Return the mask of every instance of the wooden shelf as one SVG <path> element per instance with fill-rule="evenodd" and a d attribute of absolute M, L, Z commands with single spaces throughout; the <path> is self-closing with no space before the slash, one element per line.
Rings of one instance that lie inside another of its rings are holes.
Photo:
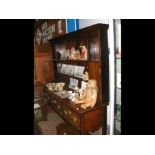
<path fill-rule="evenodd" d="M 81 88 L 81 84 L 82 78 L 75 77 L 74 75 L 69 75 L 58 72 L 59 68 L 58 69 L 58 64 L 60 63 L 68 65 L 70 64 L 76 66 L 80 66 L 84 67 L 84 72 L 88 71 L 89 79 L 95 79 L 97 82 L 98 93 L 95 107 L 89 107 L 85 109 L 80 108 L 80 105 L 77 107 L 67 99 L 60 99 L 57 95 L 53 94 L 48 94 L 51 95 L 51 100 L 53 100 L 53 107 L 58 113 L 61 116 L 67 121 L 73 125 L 74 127 L 80 131 L 80 134 L 86 134 L 89 132 L 93 132 L 97 130 L 102 126 L 102 134 L 106 134 L 107 115 L 107 106 L 109 103 L 109 62 L 108 39 L 107 33 L 108 25 L 100 24 L 96 25 L 82 29 L 78 31 L 70 33 L 60 37 L 55 38 L 49 41 L 51 46 L 52 52 L 52 57 L 51 62 L 52 61 L 54 67 L 53 71 L 54 75 L 54 82 L 60 82 L 60 81 L 65 83 L 65 90 L 70 90 L 69 86 L 70 84 L 70 78 L 74 78 L 78 80 L 78 87 Z M 63 58 L 55 52 L 59 51 L 63 51 L 67 49 L 75 48 L 79 47 L 80 43 L 84 44 L 87 48 L 87 56 L 88 60 L 67 60 L 58 59 L 56 58 Z"/>
<path fill-rule="evenodd" d="M 73 75 L 64 74 L 59 72 L 56 73 L 62 76 L 65 76 L 69 78 L 79 79 L 78 80 L 80 79 L 81 80 L 82 80 L 84 79 L 77 77 Z"/>
<path fill-rule="evenodd" d="M 56 59 L 52 59 L 52 61 L 56 61 L 64 63 L 67 63 L 65 62 L 70 63 L 82 62 L 86 63 L 91 62 L 99 62 L 99 60 L 68 60 Z"/>

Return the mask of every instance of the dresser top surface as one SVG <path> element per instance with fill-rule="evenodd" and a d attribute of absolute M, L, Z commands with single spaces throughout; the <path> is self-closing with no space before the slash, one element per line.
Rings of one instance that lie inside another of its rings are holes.
<path fill-rule="evenodd" d="M 56 93 L 47 90 L 48 95 L 49 95 L 58 102 L 64 104 L 65 105 L 75 112 L 79 114 L 82 114 L 92 111 L 96 109 L 99 109 L 104 107 L 104 104 L 97 102 L 95 106 L 93 107 L 88 107 L 85 109 L 81 108 L 80 105 L 81 104 L 75 104 L 75 102 L 73 102 L 69 99 L 67 98 L 63 98 L 63 99 L 55 94 Z"/>

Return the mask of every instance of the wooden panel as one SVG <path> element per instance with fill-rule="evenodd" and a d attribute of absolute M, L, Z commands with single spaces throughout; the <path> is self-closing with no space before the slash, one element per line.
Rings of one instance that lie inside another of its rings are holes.
<path fill-rule="evenodd" d="M 90 56 L 90 60 L 99 60 L 100 58 L 100 41 L 99 34 L 99 30 L 93 30 L 95 31 L 91 31 L 88 35 L 89 35 L 89 40 L 88 38 L 89 42 L 88 40 L 89 44 L 89 48 Z"/>
<path fill-rule="evenodd" d="M 89 63 L 88 71 L 89 73 L 89 78 L 92 79 L 96 79 L 97 83 L 98 91 L 97 101 L 101 101 L 102 99 L 102 88 L 101 90 L 102 86 L 101 75 L 101 71 L 100 64 L 98 62 L 92 61 L 90 62 Z"/>
<path fill-rule="evenodd" d="M 78 135 L 81 133 L 72 126 L 68 123 L 65 122 L 65 123 L 58 124 L 56 127 L 57 129 L 57 135 Z"/>
<path fill-rule="evenodd" d="M 68 117 L 69 121 L 70 123 L 71 121 L 71 125 L 72 124 L 78 129 L 80 129 L 80 117 L 75 113 L 70 110 L 68 111 L 69 115 L 69 119 Z"/>
<path fill-rule="evenodd" d="M 103 87 L 102 85 L 103 99 L 102 97 L 103 102 L 107 102 L 108 104 L 109 100 L 109 57 L 108 42 L 108 34 L 107 30 L 102 27 L 102 29 L 100 35 L 100 42 L 103 44 L 100 44 L 101 52 L 100 51 L 101 62 L 102 74 L 101 72 L 102 76 L 102 83 Z"/>
<path fill-rule="evenodd" d="M 35 29 L 34 32 L 35 37 L 36 37 L 36 34 L 38 27 L 39 29 L 42 33 L 42 26 L 46 21 L 47 23 L 47 25 L 48 27 L 53 25 L 55 29 L 55 30 L 52 34 L 53 38 L 56 37 L 60 36 L 66 33 L 66 24 L 65 19 L 44 19 L 45 20 L 40 20 L 37 22 L 35 22 L 34 29 Z M 44 44 L 43 45 L 42 39 L 40 44 L 39 46 L 37 42 L 36 39 L 35 40 L 35 52 L 51 52 L 52 49 L 51 48 L 50 44 L 48 42 Z M 61 20 L 62 24 L 61 29 L 62 27 L 62 31 L 60 34 L 58 31 L 58 21 L 59 21 Z"/>
<path fill-rule="evenodd" d="M 50 73 L 52 73 L 51 66 L 51 60 L 46 60 L 48 61 L 44 61 L 43 64 L 43 75 L 44 83 L 48 83 L 52 81 L 52 77 L 50 76 L 54 75 Z"/>
<path fill-rule="evenodd" d="M 51 55 L 48 53 L 39 53 L 35 54 L 35 63 L 36 79 L 37 81 L 43 83 L 43 84 L 48 83 L 54 80 L 54 75 L 52 71 L 52 66 Z"/>
<path fill-rule="evenodd" d="M 88 113 L 85 113 L 84 118 L 84 123 L 83 121 L 84 127 L 84 129 L 83 129 L 85 133 L 92 132 L 99 129 L 102 125 L 103 121 L 103 109 L 99 108 L 101 109 L 97 109 L 92 111 Z"/>

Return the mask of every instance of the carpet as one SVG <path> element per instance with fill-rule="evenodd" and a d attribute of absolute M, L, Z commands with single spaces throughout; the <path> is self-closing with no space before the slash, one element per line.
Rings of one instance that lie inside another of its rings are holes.
<path fill-rule="evenodd" d="M 57 135 L 56 125 L 60 123 L 64 122 L 61 117 L 56 114 L 55 112 L 51 112 L 53 113 L 49 113 L 47 119 L 47 121 L 40 121 L 38 124 L 39 129 L 40 129 L 42 134 L 45 135 Z"/>

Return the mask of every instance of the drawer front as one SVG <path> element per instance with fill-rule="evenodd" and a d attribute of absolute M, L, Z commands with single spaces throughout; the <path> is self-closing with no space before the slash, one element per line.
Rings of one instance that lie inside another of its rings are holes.
<path fill-rule="evenodd" d="M 63 114 L 64 118 L 68 120 L 69 118 L 69 109 L 65 106 L 63 106 Z"/>
<path fill-rule="evenodd" d="M 104 112 L 102 108 L 98 109 L 97 109 L 84 114 L 84 120 L 83 124 L 84 130 L 85 133 L 89 132 L 93 132 L 97 130 L 102 126 L 103 122 L 103 115 L 104 117 L 103 112 Z"/>
<path fill-rule="evenodd" d="M 68 119 L 70 123 L 74 125 L 77 129 L 80 129 L 80 117 L 74 112 L 70 110 L 68 111 L 69 117 Z"/>
<path fill-rule="evenodd" d="M 64 104 L 60 103 L 53 99 L 52 101 L 51 99 L 51 103 L 54 110 L 56 111 L 67 120 L 69 121 L 67 122 L 69 122 L 76 128 L 80 130 L 80 117 L 74 112 L 68 108 L 69 107 Z"/>
<path fill-rule="evenodd" d="M 54 109 L 55 110 L 61 115 L 63 115 L 63 111 L 62 104 L 54 100 L 52 103 L 52 106 Z"/>
<path fill-rule="evenodd" d="M 59 124 L 56 126 L 57 130 L 57 134 L 60 135 L 80 135 L 80 132 L 73 127 L 73 126 L 66 122 Z"/>

